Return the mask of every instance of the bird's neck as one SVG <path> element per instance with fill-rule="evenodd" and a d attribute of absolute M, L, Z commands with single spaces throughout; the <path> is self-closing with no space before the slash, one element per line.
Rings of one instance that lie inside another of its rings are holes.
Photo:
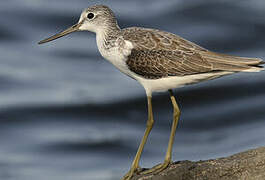
<path fill-rule="evenodd" d="M 102 28 L 96 32 L 96 35 L 97 43 L 99 47 L 108 49 L 114 46 L 114 44 L 116 40 L 120 34 L 121 30 L 118 24 L 113 24 Z"/>

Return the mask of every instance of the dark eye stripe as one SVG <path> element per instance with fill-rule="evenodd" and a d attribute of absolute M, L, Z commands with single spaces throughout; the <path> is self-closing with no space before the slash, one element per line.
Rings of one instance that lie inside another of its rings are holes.
<path fill-rule="evenodd" d="M 93 19 L 94 18 L 94 14 L 92 13 L 88 13 L 87 16 L 88 19 Z"/>

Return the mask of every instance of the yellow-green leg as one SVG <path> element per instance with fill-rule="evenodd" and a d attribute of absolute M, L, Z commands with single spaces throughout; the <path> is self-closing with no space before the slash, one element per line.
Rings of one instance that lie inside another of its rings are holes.
<path fill-rule="evenodd" d="M 178 122 L 180 115 L 180 110 L 178 106 L 173 93 L 172 90 L 169 90 L 170 96 L 172 102 L 173 108 L 173 121 L 171 130 L 170 137 L 166 154 L 165 159 L 163 163 L 156 166 L 149 170 L 143 172 L 143 174 L 156 173 L 158 173 L 167 168 L 170 163 L 171 163 L 172 155 L 172 150 L 175 134 Z"/>
<path fill-rule="evenodd" d="M 144 146 L 145 145 L 149 134 L 152 129 L 154 122 L 153 118 L 152 105 L 152 98 L 148 96 L 148 118 L 145 132 L 140 144 L 138 150 L 131 166 L 131 168 L 127 174 L 121 179 L 124 180 L 130 180 L 133 175 L 137 170 L 139 167 L 139 162 Z"/>

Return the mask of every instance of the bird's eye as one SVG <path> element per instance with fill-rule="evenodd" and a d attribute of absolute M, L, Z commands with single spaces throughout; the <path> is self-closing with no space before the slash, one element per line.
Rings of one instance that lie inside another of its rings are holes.
<path fill-rule="evenodd" d="M 93 19 L 94 18 L 94 14 L 92 13 L 88 13 L 87 16 L 88 19 Z"/>

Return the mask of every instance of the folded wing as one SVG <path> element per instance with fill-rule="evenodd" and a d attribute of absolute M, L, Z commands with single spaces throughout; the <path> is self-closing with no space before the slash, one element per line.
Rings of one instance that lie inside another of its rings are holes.
<path fill-rule="evenodd" d="M 211 52 L 193 43 L 173 34 L 157 30 L 141 28 L 130 28 L 124 30 L 123 36 L 125 40 L 127 40 L 133 43 L 134 47 L 128 57 L 126 62 L 130 70 L 131 70 L 137 74 L 150 79 L 157 79 L 163 77 L 176 76 L 193 75 L 191 74 L 208 73 L 214 71 L 227 71 L 231 72 L 250 71 L 250 72 L 264 70 L 260 65 L 264 64 L 263 60 L 256 58 L 246 58 L 233 56 Z"/>

